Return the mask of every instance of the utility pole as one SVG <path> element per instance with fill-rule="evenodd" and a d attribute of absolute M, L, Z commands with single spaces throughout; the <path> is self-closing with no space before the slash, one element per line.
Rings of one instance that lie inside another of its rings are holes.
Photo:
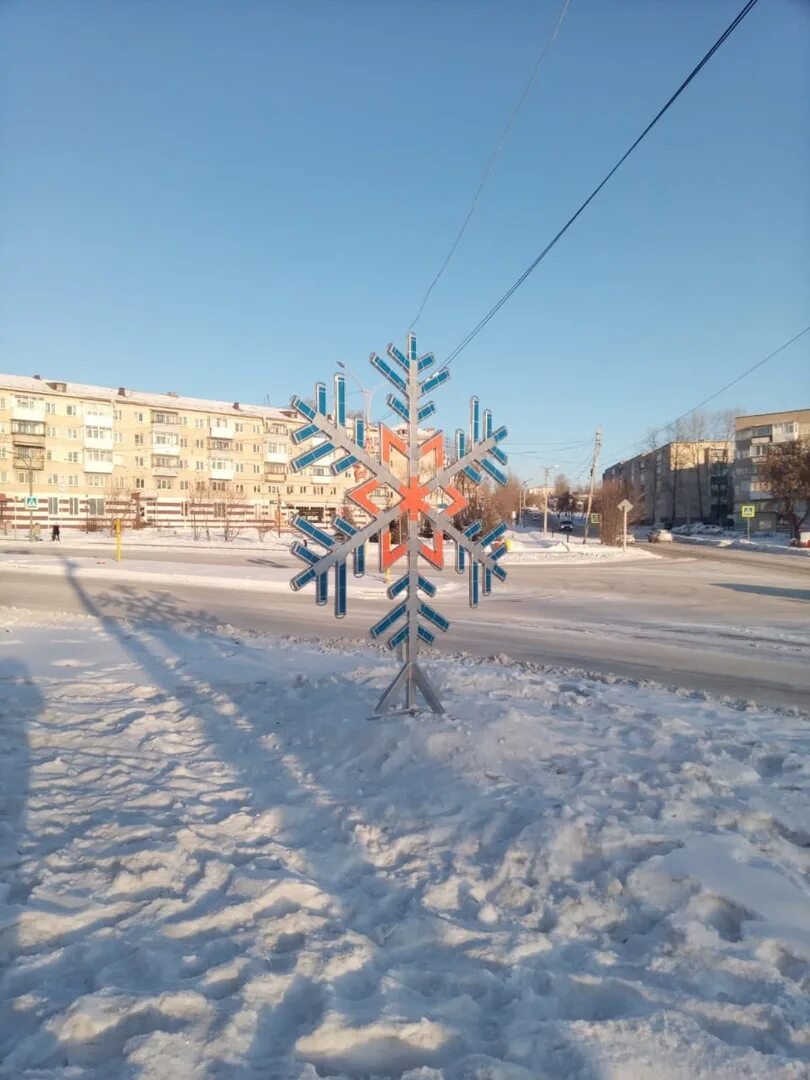
<path fill-rule="evenodd" d="M 544 466 L 544 510 L 543 533 L 545 539 L 548 535 L 548 499 L 549 493 L 548 489 L 549 475 L 552 467 Z"/>
<path fill-rule="evenodd" d="M 33 513 L 33 505 L 32 501 L 33 497 L 33 468 L 29 467 L 28 472 L 29 502 L 29 542 L 33 542 L 34 538 Z"/>
<path fill-rule="evenodd" d="M 583 541 L 583 546 L 587 542 L 590 520 L 594 489 L 596 472 L 601 445 L 602 433 L 601 426 L 598 426 L 595 433 L 594 447 L 590 471 L 589 490 L 586 513 Z"/>

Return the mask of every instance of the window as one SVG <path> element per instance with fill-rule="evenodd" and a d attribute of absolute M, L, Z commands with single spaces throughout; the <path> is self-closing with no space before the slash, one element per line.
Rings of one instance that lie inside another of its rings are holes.
<path fill-rule="evenodd" d="M 295 493 L 294 492 L 294 487 L 291 485 L 287 485 L 286 490 L 287 495 Z"/>
<path fill-rule="evenodd" d="M 69 514 L 73 516 L 78 516 L 79 512 L 79 501 L 77 497 L 69 497 Z"/>
<path fill-rule="evenodd" d="M 135 463 L 136 467 L 141 467 L 141 468 L 145 467 L 145 456 L 135 456 Z"/>
<path fill-rule="evenodd" d="M 175 459 L 170 456 L 156 455 L 152 454 L 152 468 L 171 468 L 175 467 L 177 463 Z"/>
<path fill-rule="evenodd" d="M 176 425 L 179 419 L 177 413 L 153 410 L 151 416 L 152 422 L 156 424 L 167 424 Z"/>
<path fill-rule="evenodd" d="M 244 492 L 244 488 L 242 484 L 237 484 L 236 487 L 237 492 L 242 493 Z"/>
<path fill-rule="evenodd" d="M 47 449 L 46 454 L 46 460 L 51 461 L 52 459 L 52 451 Z"/>
<path fill-rule="evenodd" d="M 195 471 L 203 471 L 205 468 L 205 461 L 195 460 Z"/>
<path fill-rule="evenodd" d="M 189 490 L 189 480 L 180 480 L 180 490 Z M 188 511 L 184 511 L 184 517 L 186 512 Z"/>
<path fill-rule="evenodd" d="M 331 495 L 337 495 L 337 489 L 336 487 L 333 487 L 330 489 Z"/>
<path fill-rule="evenodd" d="M 48 474 L 47 481 L 48 485 L 54 486 L 58 484 L 59 479 L 57 474 Z"/>
<path fill-rule="evenodd" d="M 158 446 L 177 447 L 179 441 L 177 435 L 173 433 L 159 432 L 155 432 L 153 437 L 154 445 Z"/>
<path fill-rule="evenodd" d="M 0 471 L 0 483 L 6 484 L 7 480 L 7 475 L 5 471 L 1 470 Z"/>
<path fill-rule="evenodd" d="M 56 437 L 56 428 L 52 426 L 48 426 L 46 429 L 46 437 Z"/>
<path fill-rule="evenodd" d="M 119 421 L 122 420 L 123 416 L 122 410 L 117 408 L 113 408 L 113 415 L 114 419 Z"/>
<path fill-rule="evenodd" d="M 259 444 L 253 444 L 253 451 L 256 455 L 257 454 L 261 453 L 261 445 Z"/>
<path fill-rule="evenodd" d="M 104 404 L 96 403 L 86 403 L 83 410 L 85 417 L 104 417 L 109 418 L 113 415 L 110 407 Z"/>
<path fill-rule="evenodd" d="M 286 467 L 284 463 L 279 463 L 271 462 L 266 464 L 266 469 L 269 474 L 284 474 L 286 471 Z"/>
<path fill-rule="evenodd" d="M 238 461 L 235 465 L 235 470 L 237 473 L 241 473 L 245 470 L 244 469 L 243 463 L 239 462 Z"/>
<path fill-rule="evenodd" d="M 229 460 L 225 459 L 211 458 L 210 465 L 211 469 L 224 470 L 230 469 L 233 466 Z"/>
<path fill-rule="evenodd" d="M 226 440 L 213 438 L 210 440 L 211 448 L 215 450 L 226 451 L 230 448 L 230 443 Z"/>
<path fill-rule="evenodd" d="M 5 397 L 0 397 L 0 410 L 5 410 L 6 406 L 6 401 Z"/>
<path fill-rule="evenodd" d="M 66 407 L 66 415 L 71 416 L 77 416 L 77 406 L 68 404 Z"/>
<path fill-rule="evenodd" d="M 105 512 L 105 498 L 88 498 L 87 503 L 87 516 L 91 518 L 96 517 L 103 517 Z"/>
<path fill-rule="evenodd" d="M 55 403 L 46 401 L 45 406 L 45 412 L 48 414 L 56 414 L 56 407 Z"/>
<path fill-rule="evenodd" d="M 243 450 L 243 444 L 240 442 L 234 444 L 234 450 L 237 452 L 241 453 Z"/>
<path fill-rule="evenodd" d="M 125 485 L 125 477 L 121 476 L 114 477 L 113 484 L 114 488 L 118 489 L 122 489 Z"/>
<path fill-rule="evenodd" d="M 171 478 L 159 477 L 157 480 L 157 488 L 160 490 L 172 490 L 172 482 Z"/>
<path fill-rule="evenodd" d="M 92 439 L 106 439 L 111 435 L 109 429 L 93 425 L 85 425 L 85 438 Z"/>
<path fill-rule="evenodd" d="M 277 485 L 268 485 L 268 492 L 271 494 L 279 494 L 281 488 Z"/>
<path fill-rule="evenodd" d="M 45 424 L 38 421 L 22 420 L 11 419 L 11 430 L 12 434 L 25 434 L 43 437 L 46 432 Z"/>
<path fill-rule="evenodd" d="M 145 416 L 144 412 L 140 411 L 136 411 L 134 415 L 136 421 L 141 423 L 145 422 Z"/>
<path fill-rule="evenodd" d="M 123 433 L 119 431 L 115 431 L 113 437 L 115 443 L 120 445 L 123 441 Z"/>
<path fill-rule="evenodd" d="M 143 434 L 135 434 L 134 439 L 135 445 L 144 445 L 144 438 Z"/>
<path fill-rule="evenodd" d="M 242 432 L 244 429 L 244 424 L 240 422 L 236 422 L 235 426 L 235 430 L 238 432 Z"/>
<path fill-rule="evenodd" d="M 49 516 L 54 516 L 58 515 L 59 511 L 59 497 L 48 497 L 48 512 Z"/>
<path fill-rule="evenodd" d="M 269 433 L 276 435 L 286 435 L 286 430 L 284 426 L 279 424 L 269 424 Z"/>
<path fill-rule="evenodd" d="M 211 486 L 212 490 L 221 491 L 225 491 L 226 487 L 224 481 L 218 481 L 214 480 L 216 481 L 212 481 Z"/>
<path fill-rule="evenodd" d="M 78 463 L 79 457 L 79 451 L 71 451 L 67 453 L 67 459 L 68 463 Z"/>
<path fill-rule="evenodd" d="M 21 484 L 27 483 L 28 479 L 28 472 L 17 472 L 17 482 Z"/>
<path fill-rule="evenodd" d="M 254 464 L 253 467 L 253 473 L 258 475 L 261 471 L 261 466 L 258 464 Z"/>
<path fill-rule="evenodd" d="M 205 441 L 201 439 L 195 439 L 195 449 L 203 449 L 205 446 Z"/>
<path fill-rule="evenodd" d="M 326 476 L 330 475 L 330 471 L 328 468 L 320 466 L 316 466 L 312 468 L 312 474 L 316 476 Z"/>
<path fill-rule="evenodd" d="M 177 464 L 180 468 L 184 470 L 189 468 L 189 461 L 185 459 L 178 459 L 175 464 Z"/>
<path fill-rule="evenodd" d="M 34 410 L 37 409 L 42 400 L 42 399 L 33 396 L 16 394 L 14 398 L 15 403 L 18 408 L 30 409 Z"/>
<path fill-rule="evenodd" d="M 197 428 L 203 428 L 207 427 L 206 419 L 203 417 L 196 417 L 193 425 Z"/>
<path fill-rule="evenodd" d="M 224 419 L 220 417 L 215 417 L 213 426 L 217 428 L 226 428 L 226 429 L 230 427 L 230 422 L 228 419 Z"/>
<path fill-rule="evenodd" d="M 302 494 L 306 494 L 307 492 L 307 486 L 305 485 L 300 485 L 299 488 L 299 493 Z"/>
<path fill-rule="evenodd" d="M 254 485 L 253 490 L 254 493 L 261 493 L 261 485 Z M 257 510 L 258 512 L 258 508 L 257 506 Z"/>
<path fill-rule="evenodd" d="M 145 480 L 142 478 L 136 478 L 135 483 L 135 489 L 143 489 L 145 486 Z"/>
<path fill-rule="evenodd" d="M 253 434 L 259 434 L 261 430 L 260 426 L 255 424 L 254 424 L 252 428 Z"/>
<path fill-rule="evenodd" d="M 186 448 L 188 444 L 188 441 L 186 437 L 181 437 L 179 441 L 179 444 L 181 448 Z"/>
<path fill-rule="evenodd" d="M 221 502 L 213 502 L 213 517 L 224 518 L 225 516 L 225 503 Z"/>
<path fill-rule="evenodd" d="M 91 473 L 86 478 L 87 487 L 106 487 L 106 478 L 104 474 L 95 474 Z"/>
<path fill-rule="evenodd" d="M 73 474 L 68 476 L 68 486 L 75 487 L 79 487 L 79 478 L 77 474 Z"/>
<path fill-rule="evenodd" d="M 68 439 L 72 439 L 73 440 L 78 439 L 79 435 L 79 429 L 75 428 L 69 428 L 67 431 L 67 435 Z"/>
<path fill-rule="evenodd" d="M 112 463 L 112 452 L 108 450 L 88 449 L 85 452 L 85 462 L 101 462 Z"/>

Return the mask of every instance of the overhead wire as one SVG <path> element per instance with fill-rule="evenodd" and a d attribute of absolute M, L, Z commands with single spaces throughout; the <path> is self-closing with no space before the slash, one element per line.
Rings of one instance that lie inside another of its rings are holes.
<path fill-rule="evenodd" d="M 521 93 L 494 148 L 487 161 L 467 212 L 444 260 L 425 293 L 415 316 L 410 322 L 410 329 L 414 329 L 422 314 L 431 294 L 453 257 L 476 209 L 486 183 L 497 159 L 506 141 L 507 137 L 537 78 L 543 61 L 553 46 L 559 34 L 571 0 L 563 0 L 562 6 L 552 32 L 539 55 L 530 76 Z"/>
<path fill-rule="evenodd" d="M 533 272 L 605 186 L 700 72 L 760 0 L 748 0 L 744 6 L 682 82 L 630 146 L 544 248 L 493 306 L 451 351 L 442 367 L 447 368 L 484 328 Z"/>
<path fill-rule="evenodd" d="M 661 426 L 665 428 L 671 428 L 701 408 L 721 395 L 773 359 L 810 332 L 810 324 L 784 343 L 746 369 L 732 380 L 674 419 Z M 623 449 L 628 450 L 641 446 L 646 441 L 642 438 L 628 445 Z"/>

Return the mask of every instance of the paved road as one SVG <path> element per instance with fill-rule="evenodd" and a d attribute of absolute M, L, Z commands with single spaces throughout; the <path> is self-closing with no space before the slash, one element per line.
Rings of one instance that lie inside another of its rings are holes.
<path fill-rule="evenodd" d="M 502 654 L 547 665 L 580 668 L 810 709 L 810 567 L 802 559 L 714 549 L 680 548 L 661 548 L 662 559 L 619 565 L 548 566 L 514 565 L 508 583 L 474 613 L 466 607 L 462 591 L 446 595 L 438 605 L 453 621 L 452 631 L 442 643 L 443 648 L 485 655 Z M 115 564 L 109 565 L 109 578 L 79 579 L 4 571 L 0 563 L 0 595 L 4 604 L 52 610 L 87 611 L 103 616 L 164 619 L 181 624 L 227 623 L 241 630 L 271 631 L 328 639 L 365 637 L 368 627 L 384 610 L 385 599 L 353 601 L 348 618 L 336 623 L 328 609 L 317 609 L 310 597 L 283 592 L 256 593 L 193 585 L 114 583 Z M 157 561 L 211 561 L 223 565 L 219 553 L 150 553 Z M 227 557 L 254 566 L 258 554 L 232 552 Z"/>

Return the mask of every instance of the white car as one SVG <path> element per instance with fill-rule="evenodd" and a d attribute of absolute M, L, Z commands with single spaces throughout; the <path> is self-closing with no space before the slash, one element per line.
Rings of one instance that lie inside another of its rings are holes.
<path fill-rule="evenodd" d="M 659 527 L 657 527 L 652 529 L 648 535 L 648 539 L 650 543 L 673 542 L 673 534 L 669 530 Z"/>
<path fill-rule="evenodd" d="M 617 539 L 617 544 L 623 544 L 630 545 L 635 544 L 636 540 L 635 536 L 631 533 L 627 533 L 623 535 L 625 536 L 620 535 Z"/>

